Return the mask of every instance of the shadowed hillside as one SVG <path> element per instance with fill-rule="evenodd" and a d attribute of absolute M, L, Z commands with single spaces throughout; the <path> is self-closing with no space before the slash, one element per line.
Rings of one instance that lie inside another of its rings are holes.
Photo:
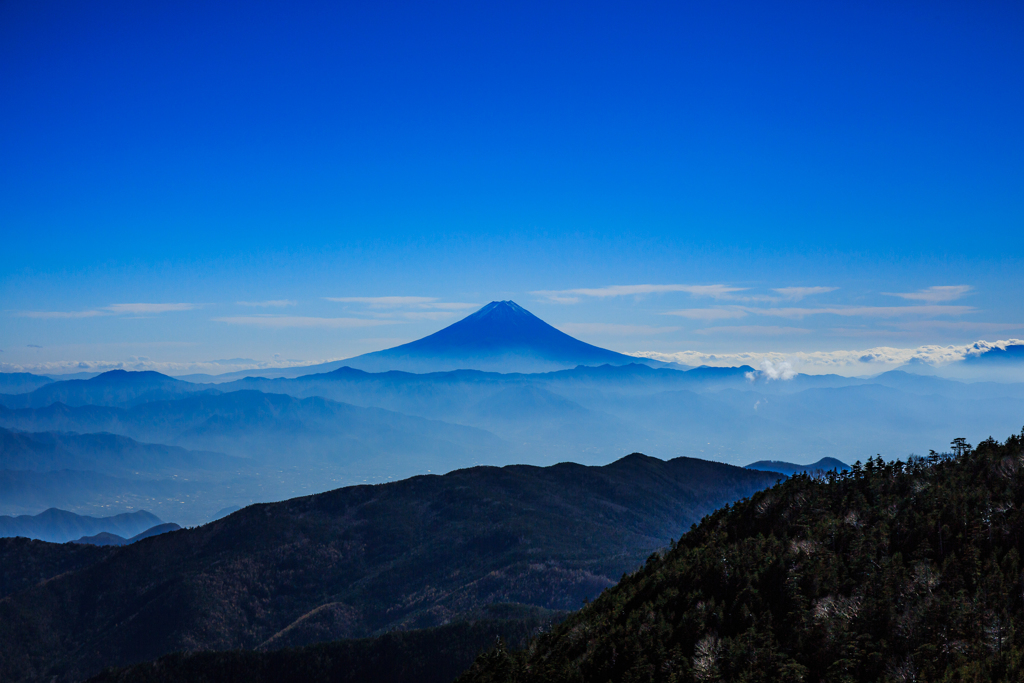
<path fill-rule="evenodd" d="M 3 570 L 0 574 L 0 599 L 29 588 L 58 575 L 83 568 L 108 556 L 113 549 L 89 545 L 57 544 L 30 539 L 23 537 L 0 538 L 0 566 Z"/>
<path fill-rule="evenodd" d="M 576 609 L 711 510 L 772 483 L 778 476 L 685 457 L 667 462 L 635 454 L 601 468 L 576 465 L 481 467 L 375 486 L 357 486 L 274 504 L 253 505 L 204 527 L 165 534 L 120 548 L 99 562 L 0 601 L 0 678 L 12 682 L 56 674 L 59 680 L 73 680 L 108 665 L 125 664 L 180 650 L 298 646 L 323 640 L 366 636 L 387 629 L 435 626 L 491 603 L 524 603 L 552 609 Z"/>
<path fill-rule="evenodd" d="M 905 463 L 871 459 L 847 473 L 817 479 L 799 475 L 705 519 L 664 556 L 652 555 L 646 565 L 518 654 L 501 647 L 480 658 L 460 683 L 672 681 L 1020 681 L 1024 675 L 1024 577 L 1020 549 L 1024 536 L 1024 434 L 1000 444 L 988 439 L 974 450 L 955 443 L 956 457 L 915 458 Z"/>
<path fill-rule="evenodd" d="M 513 647 L 523 647 L 537 632 L 550 626 L 551 620 L 562 615 L 538 609 L 502 609 L 510 606 L 496 605 L 495 609 L 485 610 L 482 617 L 430 629 L 391 632 L 372 639 L 338 641 L 299 648 L 261 652 L 247 651 L 183 653 L 164 656 L 154 662 L 141 664 L 121 670 L 109 670 L 91 679 L 89 683 L 448 683 L 465 671 L 479 654 L 491 648 L 499 638 Z"/>

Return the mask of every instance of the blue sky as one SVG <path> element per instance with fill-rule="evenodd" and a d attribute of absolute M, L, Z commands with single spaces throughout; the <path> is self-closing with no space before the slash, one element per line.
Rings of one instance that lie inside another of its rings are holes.
<path fill-rule="evenodd" d="M 1024 215 L 1024 5 L 1009 2 L 569 3 L 61 2 L 10 0 L 0 4 L 0 261 L 0 370 L 153 362 L 168 370 L 203 361 L 242 358 L 264 362 L 341 358 L 421 337 L 489 300 L 510 298 L 584 340 L 625 352 L 788 353 L 934 345 L 1023 337 Z"/>

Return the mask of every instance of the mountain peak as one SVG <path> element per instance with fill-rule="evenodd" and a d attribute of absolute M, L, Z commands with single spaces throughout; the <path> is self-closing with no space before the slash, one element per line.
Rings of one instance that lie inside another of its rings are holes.
<path fill-rule="evenodd" d="M 535 316 L 511 300 L 505 301 L 493 301 L 483 307 L 469 316 L 470 318 L 477 317 L 484 317 L 490 315 L 520 315 L 535 318 Z"/>
<path fill-rule="evenodd" d="M 104 372 L 92 378 L 85 381 L 97 384 L 112 382 L 169 382 L 173 383 L 179 381 L 167 375 L 154 371 L 131 371 L 120 369 L 117 369 Z"/>
<path fill-rule="evenodd" d="M 536 372 L 606 364 L 621 365 L 647 361 L 588 344 L 556 329 L 511 300 L 493 301 L 461 320 L 429 336 L 394 348 L 357 357 L 345 362 L 352 367 L 371 371 L 402 370 L 414 372 L 428 372 L 461 369 L 472 369 L 505 372 Z"/>

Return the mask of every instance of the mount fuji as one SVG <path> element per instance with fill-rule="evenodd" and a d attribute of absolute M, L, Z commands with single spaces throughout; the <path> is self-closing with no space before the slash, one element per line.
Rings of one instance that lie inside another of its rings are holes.
<path fill-rule="evenodd" d="M 374 372 L 397 370 L 419 373 L 469 369 L 497 372 L 544 372 L 583 366 L 642 364 L 663 366 L 667 364 L 626 355 L 586 343 L 558 330 L 512 301 L 494 301 L 463 319 L 429 336 L 393 348 L 362 355 L 340 362 L 353 368 Z"/>
<path fill-rule="evenodd" d="M 190 375 L 179 378 L 197 382 L 224 382 L 251 376 L 267 378 L 295 378 L 306 375 L 330 372 L 346 366 L 369 372 L 401 371 L 419 373 L 440 372 L 464 369 L 508 373 L 533 373 L 571 369 L 577 366 L 624 365 L 635 364 L 686 370 L 687 366 L 631 356 L 588 344 L 558 330 L 512 301 L 494 301 L 463 319 L 429 336 L 395 347 L 342 360 L 307 366 L 240 371 L 218 375 Z"/>

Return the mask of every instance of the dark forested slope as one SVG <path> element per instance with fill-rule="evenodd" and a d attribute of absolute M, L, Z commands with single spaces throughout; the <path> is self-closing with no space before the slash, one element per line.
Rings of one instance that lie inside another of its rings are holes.
<path fill-rule="evenodd" d="M 465 671 L 479 654 L 492 648 L 499 638 L 513 647 L 523 647 L 540 631 L 546 629 L 563 614 L 506 605 L 497 605 L 464 621 L 433 628 L 390 632 L 375 638 L 336 641 L 303 647 L 269 651 L 247 651 L 176 653 L 148 662 L 120 669 L 109 669 L 88 681 L 95 683 L 449 683 Z"/>
<path fill-rule="evenodd" d="M 1013 436 L 1003 444 L 988 439 L 973 450 L 958 445 L 955 457 L 913 458 L 907 463 L 871 460 L 847 473 L 817 479 L 801 474 L 705 519 L 664 556 L 653 555 L 645 566 L 519 654 L 500 648 L 479 659 L 462 683 L 546 681 L 1019 681 L 1024 679 L 1024 579 L 1021 550 L 1024 539 L 1024 456 L 1021 437 Z"/>
<path fill-rule="evenodd" d="M 56 544 L 20 537 L 0 539 L 0 600 L 8 595 L 24 590 L 56 576 L 88 566 L 108 556 L 111 552 L 110 548 L 86 545 L 66 544 Z"/>
<path fill-rule="evenodd" d="M 546 468 L 526 466 L 478 467 L 439 476 L 423 476 L 384 485 L 351 487 L 280 503 L 251 506 L 204 527 L 169 533 L 118 549 L 102 561 L 0 600 L 0 680 L 15 681 L 51 676 L 68 681 L 97 672 L 104 666 L 125 664 L 180 650 L 278 648 L 340 638 L 361 637 L 392 628 L 431 627 L 491 603 L 522 603 L 553 609 L 576 609 L 709 511 L 772 484 L 778 476 L 690 458 L 663 461 L 635 454 L 603 467 L 562 464 Z"/>

